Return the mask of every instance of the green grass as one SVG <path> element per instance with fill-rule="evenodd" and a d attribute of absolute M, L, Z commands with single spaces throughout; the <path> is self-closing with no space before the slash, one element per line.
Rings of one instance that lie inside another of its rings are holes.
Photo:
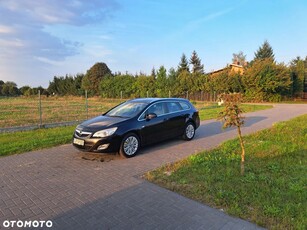
<path fill-rule="evenodd" d="M 69 126 L 65 127 L 61 127 L 44 129 L 40 129 L 28 131 L 24 131 L 11 133 L 0 133 L 0 156 L 4 156 L 14 154 L 21 153 L 34 150 L 70 143 L 72 139 L 73 131 L 74 133 L 75 126 Z"/>
<path fill-rule="evenodd" d="M 240 175 L 240 147 L 238 139 L 227 141 L 215 149 L 209 151 L 205 151 L 173 164 L 167 165 L 146 174 L 147 179 L 159 185 L 193 199 L 223 210 L 229 214 L 243 218 L 270 229 L 307 229 L 307 125 L 307 114 L 289 121 L 275 124 L 272 128 L 244 137 L 246 148 L 246 160 L 244 177 Z"/>

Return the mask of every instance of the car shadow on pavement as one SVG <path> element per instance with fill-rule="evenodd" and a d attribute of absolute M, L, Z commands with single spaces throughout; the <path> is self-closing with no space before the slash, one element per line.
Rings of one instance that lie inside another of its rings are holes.
<path fill-rule="evenodd" d="M 249 116 L 251 117 L 247 117 L 245 118 L 245 122 L 243 126 L 244 127 L 248 127 L 259 122 L 268 118 L 269 117 L 261 116 Z"/>
<path fill-rule="evenodd" d="M 131 185 L 117 191 L 113 191 L 111 195 L 103 195 L 103 191 L 90 197 L 88 197 L 91 192 L 84 194 L 80 193 L 79 197 L 69 197 L 65 202 L 74 204 L 70 210 L 65 211 L 51 219 L 55 229 L 150 229 L 200 229 L 207 228 L 220 229 L 228 225 L 236 229 L 257 229 L 257 226 L 246 221 L 233 217 L 227 215 L 221 211 L 199 203 L 145 181 L 140 182 L 134 181 Z"/>
<path fill-rule="evenodd" d="M 209 122 L 211 123 L 201 125 L 196 131 L 196 135 L 195 138 L 198 139 L 215 135 L 231 131 L 237 128 L 235 127 L 234 127 L 223 129 L 221 121 L 212 121 L 214 122 Z M 249 127 L 263 120 L 267 119 L 267 117 L 261 116 L 250 116 L 252 117 L 247 117 L 245 118 L 245 122 L 243 126 L 243 128 L 245 127 Z"/>

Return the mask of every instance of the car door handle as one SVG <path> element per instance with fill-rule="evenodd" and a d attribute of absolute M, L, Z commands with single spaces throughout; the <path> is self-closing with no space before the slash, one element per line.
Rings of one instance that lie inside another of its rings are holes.
<path fill-rule="evenodd" d="M 164 121 L 168 121 L 170 119 L 168 118 L 164 118 Z"/>

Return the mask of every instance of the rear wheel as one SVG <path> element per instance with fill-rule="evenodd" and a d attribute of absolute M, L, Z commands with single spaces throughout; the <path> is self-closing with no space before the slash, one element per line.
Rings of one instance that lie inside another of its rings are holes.
<path fill-rule="evenodd" d="M 121 143 L 120 149 L 119 152 L 120 155 L 125 158 L 129 158 L 135 156 L 138 151 L 140 147 L 140 141 L 138 137 L 138 136 L 133 133 L 128 133 L 123 139 Z"/>
<path fill-rule="evenodd" d="M 183 137 L 184 140 L 188 140 L 189 141 L 193 139 L 195 135 L 195 127 L 193 123 L 192 122 L 188 122 L 185 127 Z"/>

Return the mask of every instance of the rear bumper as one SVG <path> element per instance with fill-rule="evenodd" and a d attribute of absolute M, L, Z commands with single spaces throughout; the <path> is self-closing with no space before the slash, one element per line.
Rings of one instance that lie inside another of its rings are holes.
<path fill-rule="evenodd" d="M 195 124 L 196 128 L 195 126 L 196 130 L 200 125 L 200 118 L 198 114 L 198 112 L 195 114 L 194 115 L 193 119 L 195 122 Z"/>

